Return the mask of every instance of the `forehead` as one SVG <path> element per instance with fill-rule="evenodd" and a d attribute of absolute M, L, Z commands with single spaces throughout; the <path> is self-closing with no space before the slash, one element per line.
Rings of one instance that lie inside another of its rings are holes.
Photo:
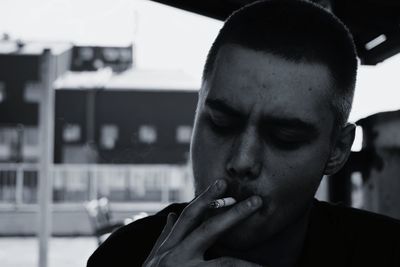
<path fill-rule="evenodd" d="M 293 62 L 272 54 L 252 50 L 234 45 L 225 45 L 219 50 L 212 75 L 205 83 L 207 93 L 206 98 L 221 100 L 243 113 L 257 113 L 261 115 L 283 115 L 291 117 L 297 117 L 313 123 L 325 118 L 332 112 L 331 108 L 332 88 L 333 84 L 330 71 L 327 66 L 318 63 L 298 62 Z"/>

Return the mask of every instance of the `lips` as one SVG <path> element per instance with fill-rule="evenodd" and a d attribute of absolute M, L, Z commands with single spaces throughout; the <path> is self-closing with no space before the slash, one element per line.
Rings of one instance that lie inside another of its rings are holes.
<path fill-rule="evenodd" d="M 252 196 L 257 195 L 261 197 L 263 201 L 262 207 L 258 210 L 256 212 L 264 215 L 268 213 L 271 200 L 271 196 L 262 194 L 261 195 L 258 191 L 251 188 L 247 185 L 245 184 L 241 184 L 238 182 L 234 181 L 230 181 L 229 183 L 228 181 L 228 186 L 226 191 L 224 195 L 224 197 L 232 197 L 238 202 L 240 202 Z"/>
<path fill-rule="evenodd" d="M 232 182 L 228 184 L 228 187 L 225 194 L 227 198 L 228 197 L 232 197 L 236 199 L 235 200 L 239 202 L 244 200 L 254 195 L 257 195 L 254 191 L 247 187 L 242 185 L 238 185 L 240 184 L 236 182 Z"/>

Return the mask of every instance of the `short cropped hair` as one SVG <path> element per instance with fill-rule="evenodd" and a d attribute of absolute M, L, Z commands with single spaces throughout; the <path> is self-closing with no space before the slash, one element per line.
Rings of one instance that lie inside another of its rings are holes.
<path fill-rule="evenodd" d="M 347 122 L 352 104 L 357 72 L 357 55 L 352 35 L 344 24 L 330 12 L 319 5 L 303 0 L 267 0 L 252 3 L 234 12 L 225 22 L 210 50 L 206 61 L 203 73 L 203 82 L 209 77 L 213 70 L 219 49 L 226 44 L 234 44 L 246 48 L 273 54 L 293 62 L 301 62 L 320 63 L 326 65 L 331 72 L 334 83 L 332 103 L 336 126 L 342 126 Z"/>

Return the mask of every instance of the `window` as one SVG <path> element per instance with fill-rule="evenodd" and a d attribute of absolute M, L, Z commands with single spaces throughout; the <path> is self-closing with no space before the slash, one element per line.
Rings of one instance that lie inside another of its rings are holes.
<path fill-rule="evenodd" d="M 23 143 L 29 146 L 33 146 L 38 145 L 39 141 L 39 129 L 36 127 L 24 127 L 24 137 L 23 135 L 24 140 Z"/>
<path fill-rule="evenodd" d="M 187 125 L 181 125 L 177 127 L 176 132 L 176 141 L 179 143 L 190 143 L 192 131 L 192 127 Z"/>
<path fill-rule="evenodd" d="M 118 49 L 114 48 L 104 48 L 102 52 L 103 52 L 104 59 L 107 61 L 117 61 L 119 56 L 119 52 Z"/>
<path fill-rule="evenodd" d="M 18 142 L 18 130 L 17 128 L 9 127 L 3 127 L 5 128 L 0 128 L 0 144 L 8 145 L 12 143 Z"/>
<path fill-rule="evenodd" d="M 63 140 L 66 142 L 76 142 L 80 140 L 81 138 L 81 129 L 80 125 L 76 124 L 65 124 L 63 130 Z"/>
<path fill-rule="evenodd" d="M 106 124 L 101 127 L 100 140 L 101 147 L 107 149 L 113 149 L 115 146 L 116 142 L 118 139 L 119 131 L 118 126 L 110 124 Z"/>
<path fill-rule="evenodd" d="M 143 143 L 151 144 L 156 142 L 157 138 L 157 134 L 156 129 L 154 126 L 148 125 L 143 125 L 139 127 L 139 141 Z"/>
<path fill-rule="evenodd" d="M 42 100 L 41 99 L 43 92 L 42 84 L 39 82 L 28 82 L 25 87 L 24 94 L 24 101 L 30 103 L 38 103 Z"/>
<path fill-rule="evenodd" d="M 95 55 L 94 49 L 90 47 L 81 47 L 83 48 L 79 49 L 80 57 L 85 61 L 89 61 L 93 59 Z"/>
<path fill-rule="evenodd" d="M 6 94 L 5 90 L 5 86 L 4 82 L 0 82 L 0 103 L 5 101 Z"/>

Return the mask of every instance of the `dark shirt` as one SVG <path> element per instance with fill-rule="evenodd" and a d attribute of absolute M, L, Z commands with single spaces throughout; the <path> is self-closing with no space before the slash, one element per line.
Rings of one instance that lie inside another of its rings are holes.
<path fill-rule="evenodd" d="M 298 266 L 305 267 L 371 266 L 378 267 L 388 266 L 400 267 L 400 221 L 381 215 L 338 205 L 333 205 L 325 202 L 315 201 L 311 216 L 303 251 Z M 134 222 L 117 230 L 95 251 L 88 261 L 88 267 L 114 266 L 118 267 L 127 266 L 141 266 L 147 257 L 164 226 L 169 212 L 181 213 L 186 204 L 172 204 L 156 214 Z"/>

